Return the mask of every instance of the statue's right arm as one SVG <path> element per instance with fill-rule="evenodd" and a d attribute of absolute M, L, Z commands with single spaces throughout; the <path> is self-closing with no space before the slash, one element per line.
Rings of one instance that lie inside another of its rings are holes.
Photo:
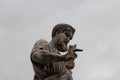
<path fill-rule="evenodd" d="M 46 46 L 36 45 L 38 44 L 36 43 L 33 48 L 31 53 L 31 57 L 32 61 L 43 64 L 48 63 L 56 62 L 61 61 L 65 61 L 66 60 L 65 57 L 64 57 L 61 55 L 53 54 L 49 52 L 49 50 L 43 48 L 46 47 Z M 39 46 L 40 46 L 42 47 L 40 48 Z"/>

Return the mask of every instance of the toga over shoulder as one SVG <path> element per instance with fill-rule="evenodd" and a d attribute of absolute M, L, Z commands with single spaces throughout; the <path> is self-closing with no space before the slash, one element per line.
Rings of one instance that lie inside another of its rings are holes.
<path fill-rule="evenodd" d="M 32 62 L 38 62 L 39 64 L 40 60 L 39 59 L 42 59 L 42 54 L 43 54 L 43 52 L 46 52 L 49 51 L 49 43 L 45 40 L 44 39 L 41 39 L 39 40 L 34 44 L 32 51 L 31 51 L 31 60 Z M 40 58 L 38 59 L 38 58 Z"/>

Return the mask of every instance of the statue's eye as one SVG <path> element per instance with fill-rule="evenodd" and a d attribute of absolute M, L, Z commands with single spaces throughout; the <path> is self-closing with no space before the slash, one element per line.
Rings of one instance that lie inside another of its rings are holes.
<path fill-rule="evenodd" d="M 72 39 L 72 34 L 69 32 L 65 32 L 66 37 L 70 37 L 68 38 Z"/>
<path fill-rule="evenodd" d="M 70 34 L 67 32 L 64 34 L 68 37 L 70 37 Z"/>

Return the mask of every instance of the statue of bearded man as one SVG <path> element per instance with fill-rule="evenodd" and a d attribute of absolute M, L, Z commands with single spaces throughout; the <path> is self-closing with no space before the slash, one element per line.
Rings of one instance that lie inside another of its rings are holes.
<path fill-rule="evenodd" d="M 70 70 L 74 68 L 74 61 L 77 57 L 77 54 L 74 52 L 78 51 L 74 49 L 75 50 L 69 50 L 68 48 L 68 44 L 69 42 L 73 37 L 75 30 L 71 25 L 67 24 L 58 24 L 53 28 L 52 33 L 52 40 L 49 42 L 45 41 L 47 40 L 42 39 L 38 40 L 35 44 L 32 50 L 31 55 L 31 61 L 33 65 L 33 69 L 35 73 L 34 80 L 73 80 L 72 75 L 72 71 Z M 66 54 L 61 54 L 62 52 L 66 52 Z M 68 62 L 70 62 L 71 60 L 72 62 L 68 64 Z"/>

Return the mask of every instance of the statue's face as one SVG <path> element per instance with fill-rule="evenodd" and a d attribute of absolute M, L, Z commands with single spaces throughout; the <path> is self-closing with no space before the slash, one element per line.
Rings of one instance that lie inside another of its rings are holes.
<path fill-rule="evenodd" d="M 66 34 L 64 31 L 64 33 L 60 33 L 56 35 L 53 39 L 55 48 L 59 49 L 57 50 L 61 52 L 66 52 L 68 50 L 68 46 L 67 46 L 71 38 L 71 35 L 70 37 L 71 34 L 66 33 L 68 34 Z"/>

